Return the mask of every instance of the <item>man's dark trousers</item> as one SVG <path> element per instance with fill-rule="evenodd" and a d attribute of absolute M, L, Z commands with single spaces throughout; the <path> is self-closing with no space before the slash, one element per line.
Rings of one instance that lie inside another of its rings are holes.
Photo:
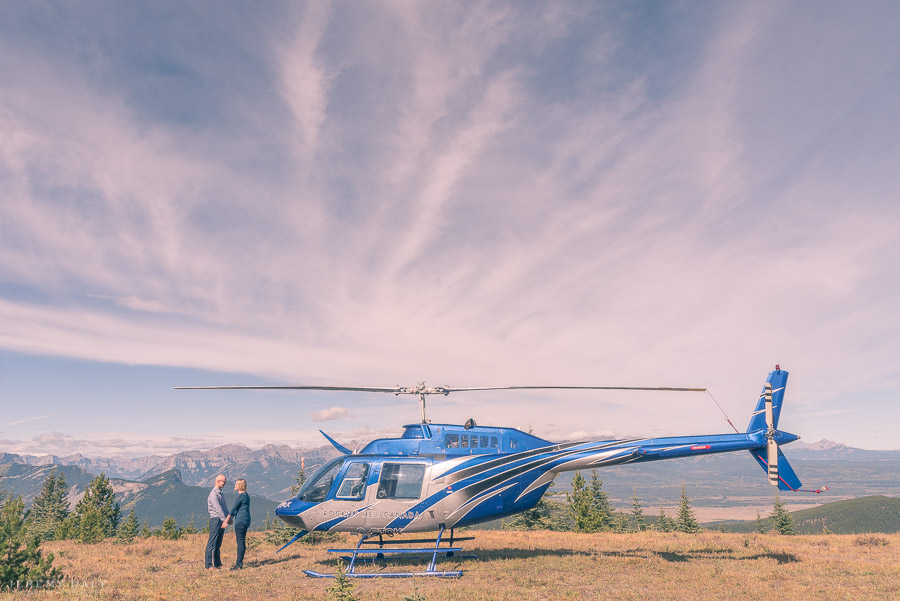
<path fill-rule="evenodd" d="M 221 528 L 222 520 L 218 518 L 209 518 L 209 537 L 205 552 L 205 568 L 214 567 L 218 568 L 222 566 L 220 555 L 220 550 L 222 543 L 225 529 Z"/>

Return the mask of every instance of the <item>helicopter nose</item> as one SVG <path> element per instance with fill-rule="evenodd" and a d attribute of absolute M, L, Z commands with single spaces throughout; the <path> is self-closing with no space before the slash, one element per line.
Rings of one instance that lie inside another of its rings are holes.
<path fill-rule="evenodd" d="M 316 505 L 316 503 L 311 503 L 294 498 L 285 501 L 278 506 L 275 510 L 276 515 L 291 526 L 302 529 L 308 529 L 305 524 L 301 514 L 310 508 Z"/>

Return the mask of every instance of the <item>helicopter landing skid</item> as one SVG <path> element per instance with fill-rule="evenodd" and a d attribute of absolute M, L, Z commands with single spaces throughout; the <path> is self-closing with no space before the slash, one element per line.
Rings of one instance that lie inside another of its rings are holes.
<path fill-rule="evenodd" d="M 382 547 L 374 549 L 366 549 L 360 548 L 369 536 L 363 534 L 355 549 L 329 549 L 328 552 L 335 553 L 349 554 L 349 557 L 341 557 L 350 561 L 344 576 L 351 578 L 379 578 L 434 577 L 453 578 L 462 577 L 462 570 L 440 571 L 435 569 L 437 556 L 441 554 L 450 557 L 463 549 L 459 547 L 448 547 L 440 548 L 441 537 L 444 531 L 442 527 L 436 538 L 434 547 L 420 548 L 386 549 Z M 431 560 L 426 570 L 415 572 L 390 572 L 359 573 L 355 571 L 358 559 L 361 554 L 365 556 L 372 556 L 372 563 L 377 559 L 383 559 L 386 554 L 409 555 L 431 555 Z M 335 578 L 337 574 L 327 574 L 309 570 L 303 570 L 307 576 L 318 578 Z"/>

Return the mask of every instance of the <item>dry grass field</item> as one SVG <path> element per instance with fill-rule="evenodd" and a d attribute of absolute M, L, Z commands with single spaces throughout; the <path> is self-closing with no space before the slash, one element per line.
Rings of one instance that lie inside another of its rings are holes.
<path fill-rule="evenodd" d="M 900 535 L 841 535 L 785 537 L 776 535 L 705 533 L 693 535 L 648 532 L 622 535 L 533 532 L 475 531 L 476 540 L 464 544 L 478 559 L 443 560 L 442 565 L 465 570 L 462 579 L 404 579 L 356 580 L 355 593 L 360 600 L 399 600 L 413 596 L 414 588 L 426 600 L 562 600 L 566 599 L 663 600 L 711 599 L 784 600 L 900 600 Z M 307 578 L 300 569 L 334 572 L 335 558 L 326 552 L 328 545 L 310 546 L 295 544 L 279 555 L 265 545 L 249 551 L 244 571 L 204 571 L 202 559 L 206 536 L 194 535 L 175 541 L 143 538 L 128 546 L 109 542 L 93 545 L 64 542 L 47 543 L 45 550 L 55 552 L 57 564 L 71 580 L 69 584 L 56 590 L 0 593 L 2 598 L 38 601 L 57 599 L 93 599 L 204 600 L 253 599 L 284 600 L 327 599 L 332 580 Z M 223 561 L 233 561 L 236 547 L 230 532 L 223 547 Z"/>

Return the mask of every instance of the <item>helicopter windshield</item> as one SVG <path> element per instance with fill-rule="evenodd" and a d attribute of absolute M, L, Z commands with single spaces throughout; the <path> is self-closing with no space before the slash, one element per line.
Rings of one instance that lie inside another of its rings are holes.
<path fill-rule="evenodd" d="M 344 457 L 339 457 L 324 465 L 306 482 L 300 490 L 297 496 L 298 500 L 314 503 L 318 503 L 324 501 L 344 461 Z"/>

